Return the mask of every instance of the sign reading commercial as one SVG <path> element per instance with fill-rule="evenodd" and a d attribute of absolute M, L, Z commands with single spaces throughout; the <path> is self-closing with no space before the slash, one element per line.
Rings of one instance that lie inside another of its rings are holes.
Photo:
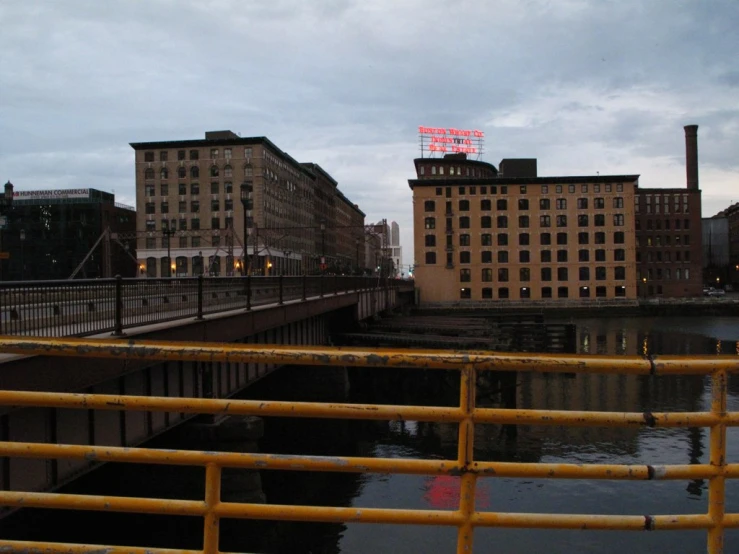
<path fill-rule="evenodd" d="M 63 189 L 59 190 L 22 191 L 17 190 L 13 192 L 14 199 L 20 200 L 51 199 L 87 198 L 90 196 L 90 189 Z"/>
<path fill-rule="evenodd" d="M 472 130 L 452 128 L 442 128 L 419 126 L 418 130 L 422 157 L 424 153 L 460 153 L 481 155 L 484 141 L 484 132 L 479 130 Z"/>

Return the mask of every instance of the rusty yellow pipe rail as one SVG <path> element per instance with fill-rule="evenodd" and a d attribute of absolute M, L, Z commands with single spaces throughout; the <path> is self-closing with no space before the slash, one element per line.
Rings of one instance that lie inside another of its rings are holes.
<path fill-rule="evenodd" d="M 736 357 L 662 357 L 650 359 L 637 357 L 508 354 L 497 353 L 325 348 L 77 339 L 24 339 L 0 337 L 0 352 L 33 355 L 91 357 L 130 360 L 163 360 L 436 369 L 460 371 L 460 395 L 457 407 L 301 403 L 0 391 L 0 406 L 275 416 L 453 422 L 459 426 L 457 460 L 424 460 L 198 452 L 98 446 L 0 442 L 0 457 L 85 459 L 94 462 L 120 462 L 202 466 L 206 475 L 203 501 L 0 491 L 0 505 L 180 515 L 203 518 L 203 551 L 185 551 L 0 540 L 0 550 L 78 553 L 98 551 L 168 554 L 175 552 L 218 554 L 219 524 L 221 518 L 332 522 L 351 522 L 457 526 L 457 553 L 472 553 L 474 533 L 476 527 L 617 530 L 706 530 L 708 554 L 724 553 L 724 529 L 739 528 L 739 514 L 725 512 L 725 480 L 739 477 L 739 464 L 728 464 L 726 458 L 726 427 L 739 425 L 739 414 L 727 412 L 727 375 L 739 371 Z M 709 375 L 713 386 L 710 412 L 656 413 L 632 413 L 476 408 L 475 387 L 477 371 L 616 373 L 639 375 Z M 708 464 L 685 465 L 645 465 L 484 462 L 474 460 L 474 425 L 480 423 L 620 427 L 710 427 L 710 459 Z M 255 469 L 360 472 L 429 475 L 455 475 L 460 477 L 460 502 L 456 511 L 266 505 L 223 502 L 220 497 L 222 467 Z M 476 479 L 497 477 L 575 479 L 646 480 L 709 479 L 708 513 L 702 514 L 654 515 L 619 515 L 480 512 L 475 509 Z"/>

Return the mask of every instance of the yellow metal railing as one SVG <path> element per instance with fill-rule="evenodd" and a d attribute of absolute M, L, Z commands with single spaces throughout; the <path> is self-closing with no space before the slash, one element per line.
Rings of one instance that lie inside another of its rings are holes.
<path fill-rule="evenodd" d="M 21 339 L 0 337 L 0 352 L 58 356 L 187 361 L 414 368 L 456 370 L 461 373 L 460 400 L 458 407 L 434 407 L 149 397 L 0 391 L 0 406 L 39 407 L 295 417 L 456 422 L 459 426 L 457 460 L 428 460 L 199 452 L 135 448 L 7 442 L 0 443 L 0 456 L 30 458 L 59 458 L 155 464 L 203 466 L 206 474 L 204 501 L 197 501 L 0 491 L 0 505 L 196 516 L 204 517 L 203 550 L 196 552 L 218 553 L 220 518 L 327 522 L 389 523 L 457 526 L 457 553 L 471 553 L 475 527 L 623 530 L 667 530 L 706 529 L 709 554 L 724 553 L 724 529 L 739 527 L 739 513 L 725 513 L 725 479 L 739 477 L 739 464 L 728 464 L 726 458 L 726 427 L 739 425 L 739 412 L 727 412 L 727 373 L 739 371 L 738 359 L 729 356 L 644 358 L 625 356 L 592 356 L 305 347 L 261 346 L 229 344 L 69 339 Z M 711 427 L 709 464 L 683 465 L 632 465 L 486 462 L 473 460 L 474 424 L 510 424 L 621 427 Z M 713 389 L 710 412 L 646 413 L 476 408 L 475 387 L 477 371 L 612 373 L 639 375 L 709 375 Z M 223 502 L 220 498 L 221 470 L 225 467 L 276 470 L 297 470 L 462 476 L 459 510 L 374 509 L 315 506 L 272 505 Z M 477 479 L 500 477 L 635 480 L 710 479 L 708 513 L 655 516 L 486 512 L 475 510 L 475 487 Z M 105 548 L 107 553 L 161 553 L 174 551 L 160 549 L 0 540 L 2 551 L 90 552 Z"/>

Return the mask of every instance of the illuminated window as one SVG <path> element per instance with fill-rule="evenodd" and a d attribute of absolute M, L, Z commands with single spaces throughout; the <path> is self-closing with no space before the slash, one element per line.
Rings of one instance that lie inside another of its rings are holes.
<path fill-rule="evenodd" d="M 425 229 L 435 229 L 435 218 L 433 217 L 429 217 L 425 218 Z"/>

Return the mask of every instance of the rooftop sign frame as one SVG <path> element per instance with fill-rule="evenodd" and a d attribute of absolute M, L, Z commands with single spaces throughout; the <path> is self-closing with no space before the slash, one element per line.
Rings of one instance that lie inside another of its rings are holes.
<path fill-rule="evenodd" d="M 485 135 L 483 131 L 470 129 L 447 128 L 420 126 L 418 128 L 419 144 L 421 152 L 421 157 L 433 157 L 437 154 L 442 155 L 446 154 L 463 153 L 479 159 L 483 152 Z"/>

